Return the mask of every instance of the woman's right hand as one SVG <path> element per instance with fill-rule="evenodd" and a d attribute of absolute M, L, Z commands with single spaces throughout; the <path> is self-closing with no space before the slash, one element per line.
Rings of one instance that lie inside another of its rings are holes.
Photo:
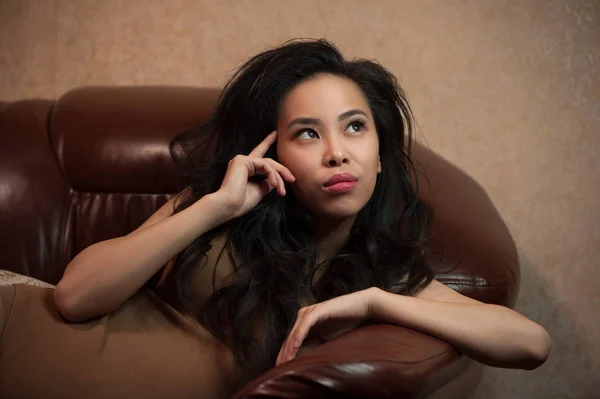
<path fill-rule="evenodd" d="M 259 145 L 255 147 L 249 155 L 238 155 L 229 161 L 228 167 L 223 181 L 218 191 L 213 194 L 219 198 L 219 202 L 228 209 L 231 219 L 242 216 L 252 209 L 269 193 L 274 189 L 283 197 L 286 193 L 284 179 L 289 182 L 294 182 L 295 178 L 288 168 L 270 158 L 263 158 L 267 151 L 275 141 L 278 133 L 274 131 L 265 138 Z M 266 179 L 259 183 L 248 180 L 254 175 L 265 175 Z"/>

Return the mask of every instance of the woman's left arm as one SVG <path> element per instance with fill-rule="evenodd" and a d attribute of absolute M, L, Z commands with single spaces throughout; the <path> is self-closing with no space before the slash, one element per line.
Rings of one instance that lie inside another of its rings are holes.
<path fill-rule="evenodd" d="M 533 369 L 544 363 L 549 355 L 551 343 L 548 333 L 544 328 L 515 311 L 503 306 L 483 303 L 469 298 L 435 280 L 413 297 L 392 294 L 376 288 L 372 290 L 370 313 L 370 318 L 405 326 L 445 340 L 461 352 L 477 361 L 491 366 L 508 368 Z"/>

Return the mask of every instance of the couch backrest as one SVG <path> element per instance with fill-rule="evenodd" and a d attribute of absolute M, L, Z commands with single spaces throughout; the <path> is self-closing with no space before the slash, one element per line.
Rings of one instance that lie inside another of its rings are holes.
<path fill-rule="evenodd" d="M 67 264 L 79 252 L 95 242 L 128 234 L 140 225 L 157 209 L 185 186 L 185 181 L 178 173 L 168 151 L 168 143 L 177 133 L 206 121 L 213 110 L 219 94 L 219 90 L 181 87 L 85 87 L 68 92 L 56 101 L 34 100 L 0 103 L 0 260 L 0 268 L 32 276 L 54 284 L 58 282 Z M 431 237 L 443 245 L 444 259 L 432 258 L 432 265 L 438 269 L 459 265 L 452 273 L 439 274 L 438 279 L 470 296 L 487 302 L 514 305 L 519 289 L 519 269 L 514 243 L 498 212 L 481 186 L 459 169 L 423 146 L 416 146 L 413 157 L 428 181 L 421 179 L 421 195 L 433 204 L 436 214 Z"/>

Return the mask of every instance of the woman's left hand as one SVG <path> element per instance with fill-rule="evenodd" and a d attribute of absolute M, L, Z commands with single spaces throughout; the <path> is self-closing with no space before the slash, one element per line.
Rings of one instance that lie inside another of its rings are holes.
<path fill-rule="evenodd" d="M 321 341 L 330 339 L 355 328 L 371 316 L 372 300 L 375 288 L 371 288 L 344 295 L 314 305 L 301 308 L 298 313 L 296 321 L 290 333 L 281 348 L 276 362 L 276 366 L 291 360 L 295 357 L 303 342 L 308 338 Z"/>

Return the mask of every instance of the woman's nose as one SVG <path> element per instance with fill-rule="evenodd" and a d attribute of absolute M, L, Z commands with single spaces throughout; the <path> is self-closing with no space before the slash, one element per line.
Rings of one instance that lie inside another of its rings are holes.
<path fill-rule="evenodd" d="M 343 154 L 339 153 L 335 153 L 329 158 L 328 163 L 329 166 L 339 166 L 345 163 L 349 162 L 347 158 Z"/>
<path fill-rule="evenodd" d="M 345 163 L 349 163 L 349 158 L 345 150 L 344 150 L 339 146 L 330 146 L 325 156 L 325 161 L 326 165 L 331 167 L 340 166 Z"/>

